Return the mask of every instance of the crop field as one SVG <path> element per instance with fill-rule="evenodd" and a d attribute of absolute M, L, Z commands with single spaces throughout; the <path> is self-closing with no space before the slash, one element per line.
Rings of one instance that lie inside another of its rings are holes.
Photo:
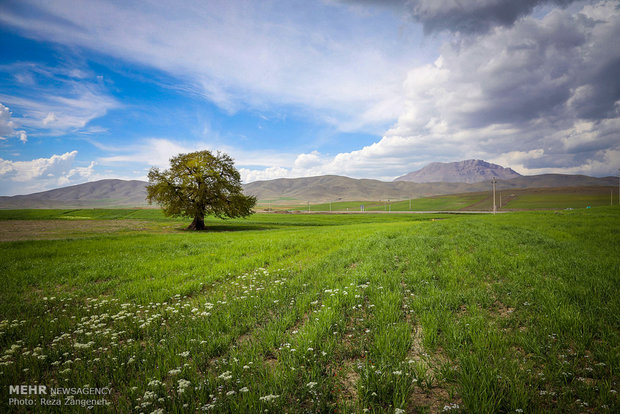
<path fill-rule="evenodd" d="M 409 203 L 409 200 L 391 201 L 345 201 L 328 203 L 310 204 L 310 211 L 318 212 L 337 211 L 360 211 L 362 205 L 365 211 L 410 211 L 459 210 L 478 203 L 488 198 L 488 194 L 473 193 L 473 194 L 450 195 L 413 199 Z M 274 208 L 296 210 L 300 210 L 304 211 L 308 209 L 308 205 L 280 206 L 274 205 Z M 265 203 L 262 203 L 261 207 L 265 208 Z"/>
<path fill-rule="evenodd" d="M 183 413 L 570 413 L 619 412 L 620 332 L 620 207 L 480 215 L 374 214 L 355 215 L 257 214 L 245 220 L 207 221 L 208 232 L 183 231 L 190 221 L 166 218 L 157 210 L 0 210 L 0 378 L 2 393 L 0 412 L 86 412 L 85 408 L 60 395 L 61 407 L 45 405 L 40 395 L 20 396 L 20 400 L 33 399 L 33 406 L 9 402 L 10 385 L 44 385 L 51 388 L 104 388 L 110 393 L 89 396 L 88 412 Z"/>
<path fill-rule="evenodd" d="M 265 210 L 292 210 L 317 212 L 340 211 L 360 211 L 362 205 L 365 211 L 470 211 L 474 210 L 489 211 L 493 209 L 493 201 L 491 191 L 414 198 L 410 200 L 354 201 L 336 201 L 324 203 L 311 203 L 287 200 L 265 200 L 259 201 L 258 208 Z M 610 206 L 613 197 L 614 206 L 618 204 L 618 187 L 600 186 L 565 187 L 497 190 L 496 199 L 496 205 L 499 210 L 526 210 L 580 208 L 604 206 Z"/>

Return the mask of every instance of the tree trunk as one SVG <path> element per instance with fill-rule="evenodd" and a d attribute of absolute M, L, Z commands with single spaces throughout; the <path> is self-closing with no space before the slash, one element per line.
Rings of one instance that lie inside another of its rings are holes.
<path fill-rule="evenodd" d="M 204 222 L 204 217 L 202 216 L 196 215 L 193 221 L 187 228 L 187 230 L 205 230 L 206 228 Z"/>

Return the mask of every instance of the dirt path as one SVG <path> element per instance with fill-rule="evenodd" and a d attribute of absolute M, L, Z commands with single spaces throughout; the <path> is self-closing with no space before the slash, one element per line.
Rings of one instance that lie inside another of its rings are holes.
<path fill-rule="evenodd" d="M 0 222 L 0 242 L 5 241 L 36 240 L 45 240 L 88 237 L 96 234 L 117 232 L 124 231 L 134 231 L 145 230 L 149 227 L 149 223 L 145 221 L 133 220 L 4 220 Z"/>

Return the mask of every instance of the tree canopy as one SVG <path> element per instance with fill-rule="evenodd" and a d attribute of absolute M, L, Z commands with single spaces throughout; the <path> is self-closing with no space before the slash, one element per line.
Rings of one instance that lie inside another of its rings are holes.
<path fill-rule="evenodd" d="M 193 217 L 193 221 L 187 229 L 198 230 L 205 229 L 204 219 L 208 214 L 221 218 L 229 218 L 246 217 L 253 213 L 252 209 L 256 202 L 256 198 L 252 196 L 247 196 L 242 193 L 242 187 L 239 173 L 234 166 L 234 162 L 229 155 L 218 152 L 215 155 L 206 150 L 185 154 L 180 154 L 170 159 L 171 167 L 167 170 L 161 171 L 157 168 L 152 168 L 148 174 L 147 199 L 149 203 L 155 202 L 160 205 L 167 216 L 182 216 Z"/>

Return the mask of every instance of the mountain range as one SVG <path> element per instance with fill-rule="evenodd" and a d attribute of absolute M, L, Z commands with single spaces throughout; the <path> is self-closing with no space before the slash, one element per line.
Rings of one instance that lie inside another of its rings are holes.
<path fill-rule="evenodd" d="M 136 180 L 129 181 L 114 179 L 106 179 L 98 181 L 91 182 L 25 195 L 9 196 L 0 196 L 0 208 L 6 209 L 11 208 L 19 209 L 24 208 L 84 208 L 143 207 L 148 205 L 146 201 L 146 188 L 147 182 Z"/>
<path fill-rule="evenodd" d="M 580 175 L 548 174 L 529 176 L 522 176 L 510 169 L 478 160 L 469 160 L 456 163 L 433 163 L 422 169 L 398 178 L 392 182 L 388 182 L 370 179 L 357 179 L 341 176 L 331 175 L 288 179 L 284 178 L 249 183 L 244 185 L 244 193 L 256 196 L 259 200 L 285 204 L 312 202 L 372 200 L 394 200 L 490 190 L 490 178 L 498 177 L 497 190 L 554 187 L 606 186 L 618 186 L 618 177 L 599 178 Z M 9 196 L 0 196 L 0 209 L 41 208 L 103 208 L 126 207 L 147 207 L 146 196 L 146 182 L 136 180 L 128 181 L 112 179 L 107 179 L 27 195 Z M 428 181 L 437 179 L 443 180 L 438 182 Z"/>
<path fill-rule="evenodd" d="M 450 182 L 418 183 L 403 181 L 386 182 L 377 180 L 365 179 L 356 179 L 340 176 L 320 176 L 288 179 L 284 178 L 280 179 L 253 182 L 245 185 L 244 190 L 246 194 L 254 195 L 260 200 L 292 199 L 304 202 L 352 201 L 363 200 L 399 200 L 439 195 L 486 191 L 491 189 L 491 183 L 487 181 L 474 183 Z M 508 180 L 497 180 L 496 190 L 555 187 L 618 186 L 618 177 L 599 178 L 579 175 L 545 174 L 532 176 L 521 176 Z"/>

